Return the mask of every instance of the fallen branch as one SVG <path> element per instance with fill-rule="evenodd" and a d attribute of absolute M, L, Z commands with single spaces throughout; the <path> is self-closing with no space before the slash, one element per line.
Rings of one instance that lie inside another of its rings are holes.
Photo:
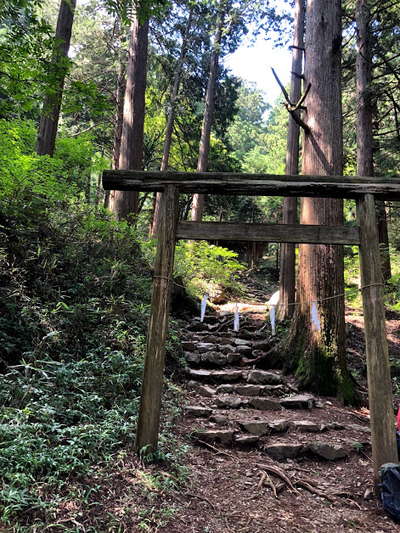
<path fill-rule="evenodd" d="M 235 460 L 235 457 L 222 450 L 221 450 L 214 446 L 200 439 L 196 439 L 200 444 L 204 445 L 214 451 L 219 454 L 225 455 L 230 458 Z"/>
<path fill-rule="evenodd" d="M 294 482 L 294 484 L 307 490 L 311 493 L 324 498 L 333 503 L 335 501 L 333 497 L 330 495 L 324 492 L 313 486 L 305 480 L 299 479 Z"/>
<path fill-rule="evenodd" d="M 257 466 L 261 469 L 273 474 L 283 480 L 293 491 L 298 493 L 298 491 L 295 487 L 290 479 L 285 473 L 284 471 L 277 467 L 273 465 L 257 464 Z"/>
<path fill-rule="evenodd" d="M 266 472 L 263 472 L 262 471 L 260 480 L 257 486 L 257 489 L 260 490 L 263 486 L 264 483 L 267 476 Z"/>
<path fill-rule="evenodd" d="M 197 494 L 186 492 L 185 495 L 190 497 L 205 501 L 214 511 L 217 511 L 216 506 L 207 498 L 206 497 L 197 495 Z"/>
<path fill-rule="evenodd" d="M 267 473 L 266 475 L 266 479 L 273 492 L 276 499 L 278 499 L 277 489 L 276 488 L 271 478 Z"/>

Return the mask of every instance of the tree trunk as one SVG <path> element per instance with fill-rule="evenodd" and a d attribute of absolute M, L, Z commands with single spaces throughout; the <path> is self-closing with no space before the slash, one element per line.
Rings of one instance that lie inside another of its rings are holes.
<path fill-rule="evenodd" d="M 112 157 L 112 168 L 117 171 L 119 167 L 120 148 L 122 132 L 123 120 L 124 98 L 126 87 L 126 58 L 121 56 L 120 60 L 117 80 L 117 84 L 115 92 L 115 101 L 116 105 L 114 137 Z M 109 208 L 110 191 L 106 191 L 104 201 L 104 207 Z M 124 57 L 127 54 L 123 54 Z"/>
<path fill-rule="evenodd" d="M 70 44 L 74 15 L 76 4 L 76 0 L 62 0 L 60 5 L 55 36 L 55 44 L 52 59 L 52 75 L 54 75 L 54 83 L 44 101 L 37 142 L 37 153 L 40 155 L 48 155 L 53 156 L 54 152 L 59 120 L 64 84 L 69 65 L 68 60 L 68 55 Z"/>
<path fill-rule="evenodd" d="M 180 54 L 177 63 L 170 98 L 169 106 L 168 110 L 162 161 L 160 168 L 161 171 L 167 171 L 169 166 L 169 159 L 176 112 L 176 106 L 181 79 L 182 71 L 186 56 L 190 31 L 192 25 L 193 13 L 193 8 L 191 6 L 184 34 L 182 38 L 182 44 Z M 153 237 L 157 236 L 160 220 L 161 193 L 156 193 L 152 225 L 150 235 Z"/>
<path fill-rule="evenodd" d="M 372 36 L 370 28 L 371 16 L 368 0 L 357 0 L 356 11 L 357 40 L 356 75 L 357 97 L 357 174 L 361 176 L 374 176 L 374 170 L 373 155 L 374 151 L 373 130 L 373 124 L 374 104 L 372 100 Z M 389 250 L 389 241 L 385 205 L 384 201 L 376 201 L 376 205 L 383 278 L 387 281 L 391 276 L 391 266 Z"/>
<path fill-rule="evenodd" d="M 136 16 L 132 23 L 128 54 L 125 95 L 124 96 L 123 118 L 118 169 L 143 170 L 144 130 L 145 106 L 145 96 L 147 72 L 148 35 L 149 25 L 148 21 L 141 23 Z M 137 213 L 138 207 L 138 193 L 130 191 L 111 191 L 110 198 L 110 208 L 118 219 L 126 219 L 129 215 Z"/>
<path fill-rule="evenodd" d="M 288 356 L 296 358 L 292 362 L 296 368 L 296 372 L 302 386 L 323 394 L 339 394 L 345 402 L 353 402 L 353 387 L 346 367 L 345 344 L 343 246 L 301 245 L 299 257 L 298 304 L 290 332 Z M 328 4 L 323 0 L 309 0 L 307 7 L 305 83 L 311 83 L 311 88 L 305 104 L 307 108 L 306 121 L 310 129 L 304 138 L 302 174 L 325 175 L 342 175 L 342 123 L 341 100 L 341 0 L 333 0 Z M 343 223 L 343 200 L 302 198 L 301 224 L 338 225 Z M 317 307 L 320 323 L 320 330 L 311 324 L 311 311 L 313 304 Z"/>
<path fill-rule="evenodd" d="M 211 130 L 214 119 L 215 103 L 215 95 L 219 61 L 221 42 L 227 7 L 227 0 L 221 0 L 220 7 L 220 11 L 210 61 L 210 67 L 209 76 L 205 100 L 205 107 L 201 134 L 197 167 L 197 172 L 207 172 L 209 155 Z M 205 200 L 205 194 L 194 194 L 192 204 L 191 217 L 193 221 L 201 221 L 203 215 Z"/>
<path fill-rule="evenodd" d="M 301 76 L 303 72 L 304 25 L 305 21 L 305 9 L 304 0 L 296 0 L 295 8 L 294 27 L 294 35 L 292 53 L 292 61 L 291 92 L 290 96 L 291 102 L 295 103 L 299 101 L 301 94 L 302 83 Z M 281 245 L 280 284 L 280 300 L 279 313 L 281 318 L 292 317 L 294 310 L 294 305 L 288 305 L 295 301 L 295 245 L 286 243 Z M 298 174 L 299 168 L 299 126 L 290 115 L 289 118 L 285 174 L 294 175 Z M 283 208 L 283 223 L 290 224 L 295 224 L 297 221 L 297 199 L 293 197 L 284 199 Z"/>

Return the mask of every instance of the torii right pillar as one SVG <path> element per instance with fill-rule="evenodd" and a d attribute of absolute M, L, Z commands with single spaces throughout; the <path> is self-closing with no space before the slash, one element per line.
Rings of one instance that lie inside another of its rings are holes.
<path fill-rule="evenodd" d="M 375 484 L 377 484 L 379 468 L 385 463 L 398 463 L 398 456 L 395 429 L 395 421 L 393 407 L 392 386 L 385 323 L 384 288 L 381 267 L 377 222 L 374 195 L 366 194 L 357 200 L 357 212 L 360 229 L 360 261 L 366 349 L 371 436 L 374 476 Z"/>

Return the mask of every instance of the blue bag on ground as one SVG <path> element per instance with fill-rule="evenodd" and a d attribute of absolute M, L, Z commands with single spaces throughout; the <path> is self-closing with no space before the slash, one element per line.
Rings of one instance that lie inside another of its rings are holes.
<path fill-rule="evenodd" d="M 395 520 L 400 522 L 400 464 L 388 463 L 382 465 L 379 471 L 380 485 L 379 483 L 380 497 L 384 510 Z"/>

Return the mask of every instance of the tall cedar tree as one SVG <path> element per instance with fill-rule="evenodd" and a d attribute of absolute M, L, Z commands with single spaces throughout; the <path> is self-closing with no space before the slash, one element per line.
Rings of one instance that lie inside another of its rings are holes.
<path fill-rule="evenodd" d="M 210 61 L 210 70 L 205 100 L 205 107 L 199 149 L 199 153 L 197 167 L 197 172 L 206 172 L 208 165 L 211 131 L 214 119 L 216 82 L 218 75 L 218 68 L 223 29 L 228 8 L 228 0 L 221 0 L 219 8 L 219 12 L 212 51 Z M 195 194 L 193 197 L 191 217 L 193 221 L 201 221 L 204 209 L 205 197 L 203 194 Z"/>
<path fill-rule="evenodd" d="M 175 121 L 176 109 L 183 68 L 187 52 L 193 16 L 193 8 L 191 5 L 189 12 L 185 30 L 182 36 L 182 42 L 179 57 L 176 64 L 168 108 L 162 159 L 160 167 L 160 171 L 167 171 L 169 166 L 169 161 L 174 125 Z M 157 235 L 160 219 L 161 197 L 161 193 L 156 193 L 155 200 L 153 218 L 151 230 L 151 234 L 153 237 Z"/>
<path fill-rule="evenodd" d="M 295 358 L 296 371 L 302 385 L 316 392 L 326 394 L 339 394 L 346 403 L 354 400 L 352 383 L 346 366 L 345 349 L 344 284 L 343 246 L 301 245 L 299 257 L 298 303 L 290 331 L 288 356 Z M 305 79 L 305 84 L 311 83 L 311 89 L 306 100 L 307 111 L 305 118 L 310 131 L 304 135 L 303 161 L 302 170 L 304 175 L 342 175 L 342 124 L 341 101 L 341 0 L 333 0 L 328 4 L 323 0 L 309 0 L 307 4 Z M 301 224 L 343 225 L 343 201 L 335 199 L 302 198 Z M 313 301 L 317 306 L 320 322 L 319 332 L 311 323 L 311 308 Z"/>
<path fill-rule="evenodd" d="M 296 0 L 295 4 L 294 25 L 294 34 L 292 51 L 291 88 L 290 98 L 293 103 L 298 102 L 301 96 L 302 80 L 301 76 L 303 72 L 305 5 L 304 0 Z M 295 245 L 290 243 L 286 243 L 281 245 L 280 279 L 280 318 L 291 317 L 294 311 L 294 305 L 289 305 L 295 301 Z M 286 161 L 285 169 L 287 175 L 297 175 L 299 171 L 299 132 L 300 128 L 293 118 L 289 116 Z M 295 224 L 297 220 L 297 198 L 287 197 L 283 203 L 283 224 Z"/>
<path fill-rule="evenodd" d="M 48 155 L 53 156 L 54 152 L 59 120 L 64 84 L 69 65 L 68 58 L 74 15 L 76 4 L 76 0 L 62 0 L 60 5 L 55 36 L 55 42 L 51 65 L 51 76 L 52 84 L 44 101 L 42 115 L 40 121 L 37 145 L 37 153 L 40 155 Z"/>
<path fill-rule="evenodd" d="M 145 109 L 145 97 L 147 73 L 148 40 L 149 26 L 148 19 L 142 22 L 139 17 L 134 16 L 131 27 L 126 75 L 126 83 L 124 99 L 123 116 L 118 168 L 126 170 L 143 170 L 144 129 Z M 130 191 L 110 191 L 109 206 L 117 219 L 125 219 L 130 215 L 138 212 L 138 193 Z"/>
<path fill-rule="evenodd" d="M 372 17 L 368 0 L 357 0 L 356 11 L 357 45 L 356 68 L 357 106 L 357 174 L 361 176 L 374 176 L 374 146 L 373 131 L 374 99 L 372 84 L 372 36 L 371 25 Z M 384 201 L 376 201 L 377 208 L 379 239 L 381 250 L 382 272 L 385 281 L 391 277 L 391 265 L 389 251 L 389 243 L 385 205 Z"/>

